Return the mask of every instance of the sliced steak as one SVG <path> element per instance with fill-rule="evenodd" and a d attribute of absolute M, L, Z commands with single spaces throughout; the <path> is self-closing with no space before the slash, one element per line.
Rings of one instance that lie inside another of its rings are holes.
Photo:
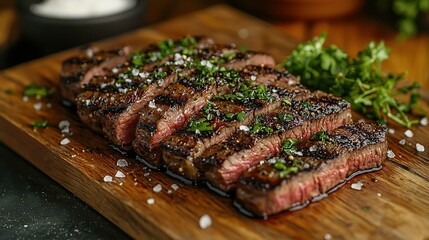
<path fill-rule="evenodd" d="M 386 127 L 373 123 L 369 124 L 362 121 L 353 124 L 347 125 L 331 131 L 324 131 L 314 134 L 309 140 L 298 144 L 294 151 L 290 151 L 265 161 L 258 166 L 251 168 L 244 172 L 239 181 L 236 194 L 238 202 L 248 210 L 258 215 L 267 216 L 300 205 L 307 203 L 313 198 L 325 193 L 337 185 L 345 181 L 347 177 L 359 171 L 370 169 L 380 166 L 387 154 Z"/>
<path fill-rule="evenodd" d="M 99 131 L 106 135 L 109 140 L 116 145 L 125 149 L 129 149 L 134 138 L 136 125 L 139 117 L 138 113 L 155 97 L 161 94 L 167 86 L 177 81 L 179 73 L 183 78 L 194 71 L 193 64 L 202 62 L 202 59 L 225 62 L 235 58 L 230 58 L 228 54 L 238 52 L 238 50 L 230 46 L 212 45 L 203 49 L 193 48 L 191 52 L 189 49 L 184 49 L 187 55 L 181 52 L 173 54 L 173 58 L 169 61 L 165 62 L 161 67 L 157 66 L 150 71 L 141 71 L 136 67 L 136 63 L 128 63 L 130 67 L 127 66 L 120 68 L 120 74 L 113 79 L 105 78 L 93 79 L 87 86 L 88 91 L 78 96 L 78 113 L 83 122 L 87 123 L 94 130 Z M 127 69 L 128 73 L 123 73 L 123 69 Z"/>
<path fill-rule="evenodd" d="M 164 94 L 160 95 L 143 110 L 136 131 L 136 138 L 133 144 L 134 150 L 148 163 L 156 167 L 161 167 L 163 163 L 160 152 L 159 145 L 163 139 L 182 127 L 186 124 L 191 116 L 199 111 L 213 96 L 229 92 L 235 88 L 239 83 L 244 81 L 240 74 L 239 70 L 234 70 L 230 68 L 241 68 L 246 62 L 253 63 L 257 63 L 263 66 L 270 66 L 273 62 L 272 58 L 266 56 L 265 54 L 253 52 L 253 53 L 248 52 L 244 55 L 238 52 L 230 52 L 219 60 L 213 59 L 209 61 L 201 61 L 202 66 L 196 66 L 197 71 L 190 75 L 180 77 L 178 82 L 171 85 L 165 90 Z M 284 81 L 272 71 L 269 76 L 275 76 L 280 82 Z M 267 68 L 258 66 L 265 77 L 266 73 L 261 70 Z M 253 81 L 249 77 L 248 82 Z"/>
<path fill-rule="evenodd" d="M 351 113 L 351 107 L 348 102 L 340 98 L 328 95 L 320 94 L 315 94 L 317 95 L 302 101 L 283 102 L 282 107 L 278 108 L 267 114 L 258 116 L 248 125 L 242 125 L 232 138 L 224 142 L 207 149 L 200 158 L 194 161 L 197 168 L 204 177 L 213 187 L 226 192 L 232 190 L 235 186 L 238 179 L 242 172 L 248 168 L 257 164 L 268 157 L 278 154 L 281 149 L 281 143 L 290 138 L 307 139 L 314 133 L 323 129 L 330 130 L 352 122 Z"/>
<path fill-rule="evenodd" d="M 135 52 L 130 55 L 129 48 L 127 47 L 120 49 L 93 52 L 92 50 L 85 51 L 88 53 L 82 55 L 69 58 L 64 61 L 62 66 L 60 87 L 63 98 L 73 104 L 77 95 L 81 92 L 83 87 L 95 76 L 104 76 L 110 74 L 112 69 L 120 66 L 129 59 L 128 65 L 141 66 L 142 70 L 148 71 L 157 65 L 170 60 L 176 52 L 192 52 L 194 48 L 204 48 L 214 44 L 213 40 L 205 37 L 197 36 L 187 36 L 176 40 L 168 39 L 157 44 L 152 44 L 144 50 Z"/>
<path fill-rule="evenodd" d="M 279 107 L 282 100 L 300 99 L 304 99 L 310 96 L 310 91 L 299 85 L 295 85 L 285 88 L 281 88 L 263 85 L 249 85 L 241 84 L 233 93 L 215 97 L 210 104 L 192 118 L 190 122 L 183 128 L 174 134 L 168 137 L 161 143 L 163 158 L 168 169 L 173 172 L 181 176 L 193 180 L 200 179 L 199 172 L 194 164 L 194 160 L 198 158 L 208 148 L 222 141 L 227 139 L 242 125 L 247 125 L 258 115 L 268 113 Z"/>
<path fill-rule="evenodd" d="M 63 61 L 60 76 L 60 89 L 63 99 L 71 103 L 74 103 L 76 97 L 81 91 L 83 84 L 88 82 L 93 76 L 105 74 L 105 71 L 110 69 L 123 63 L 127 60 L 129 52 L 129 47 L 125 47 L 120 49 L 96 51 L 89 49 L 83 54 L 78 56 L 74 56 Z"/>

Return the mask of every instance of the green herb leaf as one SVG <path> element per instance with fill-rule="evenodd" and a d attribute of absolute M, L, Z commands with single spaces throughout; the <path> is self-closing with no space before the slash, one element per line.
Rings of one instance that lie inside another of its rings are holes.
<path fill-rule="evenodd" d="M 15 92 L 11 89 L 6 89 L 5 92 L 6 94 L 11 95 Z"/>
<path fill-rule="evenodd" d="M 290 138 L 292 139 L 287 139 L 287 140 L 283 142 L 281 147 L 283 152 L 287 155 L 289 155 L 291 156 L 297 151 L 296 146 L 296 145 L 298 141 L 296 138 Z"/>
<path fill-rule="evenodd" d="M 270 127 L 269 127 L 264 124 L 264 120 L 261 116 L 257 116 L 255 120 L 255 122 L 250 128 L 250 132 L 254 134 L 257 134 L 268 135 L 274 132 L 274 130 Z"/>
<path fill-rule="evenodd" d="M 202 119 L 195 120 L 191 120 L 189 124 L 189 126 L 187 130 L 190 132 L 200 133 L 201 132 L 209 131 L 213 130 L 213 127 L 209 124 L 211 124 L 210 121 L 205 118 L 200 118 Z"/>
<path fill-rule="evenodd" d="M 31 84 L 24 88 L 24 90 L 23 95 L 29 97 L 39 97 L 43 98 L 48 96 L 54 93 L 55 92 L 55 88 L 51 88 L 49 89 L 35 84 Z"/>
<path fill-rule="evenodd" d="M 49 123 L 48 120 L 43 120 L 45 121 L 34 121 L 32 125 L 33 128 L 38 129 L 47 127 Z"/>
<path fill-rule="evenodd" d="M 279 174 L 280 178 L 284 178 L 286 176 L 291 173 L 297 173 L 301 169 L 299 165 L 300 161 L 293 160 L 291 163 L 292 164 L 287 164 L 283 161 L 279 159 L 276 159 L 278 160 L 274 163 L 273 167 L 281 172 Z"/>
<path fill-rule="evenodd" d="M 245 120 L 246 118 L 246 113 L 242 111 L 243 112 L 239 112 L 236 116 L 237 121 L 241 121 L 240 122 Z"/>
<path fill-rule="evenodd" d="M 278 116 L 281 121 L 288 122 L 292 120 L 293 120 L 294 117 L 292 117 L 294 116 L 288 113 L 279 113 Z"/>

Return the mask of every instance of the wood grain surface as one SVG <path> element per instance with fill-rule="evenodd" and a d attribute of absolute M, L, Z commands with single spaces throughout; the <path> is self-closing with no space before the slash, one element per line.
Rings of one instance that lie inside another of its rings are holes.
<path fill-rule="evenodd" d="M 385 161 L 382 170 L 355 177 L 327 198 L 311 204 L 302 210 L 278 214 L 267 220 L 250 218 L 242 215 L 234 208 L 232 199 L 221 197 L 203 187 L 186 186 L 160 172 L 152 171 L 131 157 L 125 157 L 110 148 L 105 140 L 85 127 L 78 121 L 74 110 L 62 106 L 58 90 L 51 98 L 42 100 L 32 99 L 23 102 L 22 91 L 27 84 L 35 83 L 48 87 L 58 87 L 60 66 L 61 61 L 67 57 L 76 54 L 78 50 L 71 50 L 17 66 L 0 73 L 0 140 L 94 208 L 134 238 L 185 239 L 323 239 L 327 233 L 334 239 L 429 239 L 429 127 L 413 126 L 414 138 L 407 138 L 403 135 L 406 129 L 393 124 L 388 125 L 396 132 L 388 135 L 389 146 L 395 153 L 397 157 Z M 115 47 L 127 44 L 136 49 L 166 38 L 177 37 L 187 34 L 206 34 L 220 42 L 234 42 L 241 46 L 270 53 L 279 61 L 285 57 L 297 43 L 289 36 L 276 30 L 268 24 L 226 6 L 220 5 L 95 44 L 101 48 Z M 62 138 L 58 124 L 62 120 L 70 120 L 73 134 L 68 145 L 59 145 Z M 211 215 L 213 223 L 208 229 L 200 229 L 198 221 L 203 214 Z M 35 130 L 30 126 L 34 120 L 48 119 L 50 123 L 47 128 Z M 126 158 L 131 166 L 121 168 L 116 166 L 116 160 Z M 351 183 L 361 181 L 365 184 L 361 191 L 351 189 Z M 425 152 L 416 152 L 415 143 L 422 143 L 426 148 Z M 114 178 L 115 173 L 120 170 L 126 174 L 126 178 Z M 102 180 L 105 175 L 113 176 L 113 182 L 107 183 Z M 155 193 L 152 188 L 159 183 L 163 188 L 161 192 Z M 41 110 L 34 110 L 34 104 L 39 102 L 43 104 Z M 174 182 L 181 187 L 175 191 L 170 187 Z M 406 141 L 404 147 L 397 142 L 404 137 Z M 424 101 L 421 106 L 428 112 L 428 105 Z M 156 202 L 151 205 L 146 202 L 152 197 Z"/>

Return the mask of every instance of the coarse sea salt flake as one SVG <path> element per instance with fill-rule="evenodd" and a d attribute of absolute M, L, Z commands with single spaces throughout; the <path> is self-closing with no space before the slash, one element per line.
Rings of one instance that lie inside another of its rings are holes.
<path fill-rule="evenodd" d="M 60 143 L 62 145 L 66 145 L 70 143 L 70 140 L 68 138 L 64 138 Z"/>
<path fill-rule="evenodd" d="M 392 150 L 389 149 L 387 152 L 387 157 L 391 159 L 394 158 L 395 158 L 396 155 L 395 154 Z"/>
<path fill-rule="evenodd" d="M 406 140 L 405 139 L 401 139 L 399 142 L 400 145 L 405 145 L 406 144 Z"/>
<path fill-rule="evenodd" d="M 428 124 L 428 120 L 425 116 L 424 118 L 420 119 L 420 125 L 425 126 L 429 125 Z"/>
<path fill-rule="evenodd" d="M 377 196 L 380 197 L 382 196 L 381 193 L 377 193 Z"/>
<path fill-rule="evenodd" d="M 149 102 L 148 106 L 151 108 L 156 108 L 155 101 L 153 100 Z"/>
<path fill-rule="evenodd" d="M 117 164 L 115 164 L 119 167 L 125 167 L 129 165 L 127 161 L 128 160 L 123 159 L 119 159 L 118 161 L 117 159 Z"/>
<path fill-rule="evenodd" d="M 389 128 L 388 131 L 390 134 L 394 134 L 395 133 L 395 129 Z"/>
<path fill-rule="evenodd" d="M 29 98 L 28 96 L 23 96 L 23 100 L 24 102 L 28 102 Z"/>
<path fill-rule="evenodd" d="M 239 127 L 240 130 L 245 131 L 246 131 L 246 132 L 250 130 L 248 126 L 242 125 Z"/>
<path fill-rule="evenodd" d="M 179 188 L 180 187 L 176 184 L 172 184 L 171 187 L 174 191 L 178 190 Z"/>
<path fill-rule="evenodd" d="M 162 191 L 162 186 L 159 184 L 158 184 L 153 187 L 153 191 L 157 193 L 161 191 Z"/>
<path fill-rule="evenodd" d="M 212 221 L 211 217 L 207 214 L 202 215 L 199 221 L 199 225 L 201 229 L 205 229 L 211 226 L 212 225 Z"/>
<path fill-rule="evenodd" d="M 413 137 L 413 135 L 414 135 L 412 131 L 408 129 L 408 131 L 407 129 L 404 133 L 405 136 L 409 138 Z"/>
<path fill-rule="evenodd" d="M 105 177 L 104 175 L 103 181 L 106 182 L 112 182 L 113 180 L 112 176 L 108 175 L 106 175 Z"/>
<path fill-rule="evenodd" d="M 420 143 L 416 143 L 416 150 L 419 152 L 424 152 L 425 151 L 425 147 L 421 144 Z"/>
<path fill-rule="evenodd" d="M 330 233 L 326 233 L 324 236 L 324 240 L 331 240 L 332 239 L 332 235 Z"/>
<path fill-rule="evenodd" d="M 351 188 L 355 190 L 361 190 L 363 185 L 364 184 L 360 181 L 357 182 L 352 184 L 351 183 Z"/>
<path fill-rule="evenodd" d="M 155 203 L 155 199 L 153 198 L 148 198 L 147 201 L 148 204 L 151 205 Z"/>
<path fill-rule="evenodd" d="M 70 126 L 70 122 L 67 120 L 63 120 L 59 122 L 58 127 L 61 129 L 68 128 Z"/>
<path fill-rule="evenodd" d="M 125 174 L 119 170 L 118 170 L 116 174 L 115 173 L 115 177 L 120 178 L 125 178 Z"/>
<path fill-rule="evenodd" d="M 42 103 L 38 102 L 39 103 L 36 103 L 33 105 L 34 109 L 38 111 L 42 109 Z"/>
<path fill-rule="evenodd" d="M 254 75 L 253 75 L 249 78 L 253 81 L 256 80 L 257 77 Z"/>
<path fill-rule="evenodd" d="M 120 182 L 119 185 L 122 186 L 123 184 L 123 182 Z"/>

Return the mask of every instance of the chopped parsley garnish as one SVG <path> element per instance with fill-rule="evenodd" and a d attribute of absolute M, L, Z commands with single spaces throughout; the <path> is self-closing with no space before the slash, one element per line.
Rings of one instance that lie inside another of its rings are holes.
<path fill-rule="evenodd" d="M 246 113 L 242 111 L 243 112 L 239 112 L 237 115 L 236 113 L 236 117 L 237 121 L 241 121 L 240 122 L 245 120 L 246 118 Z"/>
<path fill-rule="evenodd" d="M 255 85 L 247 86 L 246 84 L 240 83 L 238 90 L 230 94 L 215 97 L 218 99 L 234 101 L 241 102 L 246 102 L 248 101 L 257 99 L 271 102 L 272 101 L 274 100 L 274 96 L 267 90 L 267 86 L 263 85 Z"/>
<path fill-rule="evenodd" d="M 55 88 L 51 88 L 49 89 L 45 87 L 34 84 L 31 84 L 24 88 L 24 90 L 23 95 L 29 97 L 39 97 L 43 98 L 48 96 L 54 93 L 55 92 Z"/>
<path fill-rule="evenodd" d="M 278 159 L 274 164 L 274 168 L 280 171 L 279 175 L 281 179 L 282 178 L 291 173 L 296 173 L 301 169 L 299 165 L 300 161 L 294 160 L 293 160 L 291 165 L 287 164 L 284 162 Z"/>
<path fill-rule="evenodd" d="M 326 130 L 322 130 L 324 131 L 320 131 L 315 133 L 311 136 L 310 140 L 320 141 L 324 144 L 327 142 L 325 141 L 334 142 L 334 139 L 330 138 L 328 135 Z"/>
<path fill-rule="evenodd" d="M 134 66 L 139 66 L 143 65 L 144 62 L 145 64 L 144 55 L 140 52 L 135 52 L 131 53 L 131 61 Z"/>
<path fill-rule="evenodd" d="M 11 89 L 6 89 L 5 92 L 6 94 L 10 95 L 14 93 L 15 92 Z"/>
<path fill-rule="evenodd" d="M 292 104 L 290 100 L 288 99 L 282 99 L 281 104 L 284 106 L 290 106 Z"/>
<path fill-rule="evenodd" d="M 288 122 L 294 119 L 293 115 L 288 113 L 279 113 L 278 116 L 281 121 Z"/>
<path fill-rule="evenodd" d="M 210 124 L 210 122 L 208 119 L 204 118 L 201 118 L 197 120 L 191 120 L 189 124 L 189 126 L 187 130 L 190 132 L 194 132 L 198 134 L 198 133 L 202 132 L 209 131 L 213 130 L 213 128 Z"/>
<path fill-rule="evenodd" d="M 395 88 L 398 82 L 403 79 L 405 74 L 392 74 L 384 75 L 381 69 L 381 63 L 388 58 L 390 50 L 384 46 L 383 42 L 377 44 L 373 42 L 369 43 L 363 51 L 359 52 L 355 58 L 351 58 L 343 51 L 339 48 L 333 45 L 326 47 L 322 47 L 326 39 L 326 34 L 323 34 L 317 38 L 299 45 L 285 61 L 281 65 L 293 74 L 300 76 L 302 84 L 310 88 L 322 90 L 344 98 L 351 103 L 354 108 L 368 117 L 385 121 L 386 118 L 390 118 L 400 124 L 409 127 L 413 124 L 418 123 L 418 120 L 412 120 L 406 115 L 414 108 L 419 109 L 417 105 L 417 101 L 420 97 L 418 91 L 421 86 L 417 83 L 399 88 Z M 397 101 L 394 96 L 409 94 L 409 103 Z"/>
<path fill-rule="evenodd" d="M 291 156 L 297 151 L 296 145 L 298 141 L 296 138 L 290 138 L 283 142 L 281 147 L 284 154 Z"/>
<path fill-rule="evenodd" d="M 204 112 L 205 118 L 209 121 L 210 121 L 214 119 L 216 114 L 214 109 L 213 106 L 214 105 L 213 102 L 209 101 L 208 101 L 206 105 L 203 107 L 202 112 L 203 114 Z"/>
<path fill-rule="evenodd" d="M 184 37 L 186 38 L 182 38 L 180 41 L 180 45 L 184 47 L 186 47 L 194 45 L 197 43 L 196 39 L 192 37 Z"/>
<path fill-rule="evenodd" d="M 32 125 L 32 127 L 36 129 L 45 128 L 47 127 L 49 123 L 48 120 L 43 120 L 45 121 L 34 121 Z"/>
<path fill-rule="evenodd" d="M 231 52 L 223 54 L 223 58 L 226 59 L 231 59 L 235 57 L 236 55 L 236 53 L 234 52 Z"/>
<path fill-rule="evenodd" d="M 301 104 L 304 108 L 309 109 L 311 108 L 312 104 L 308 101 L 302 101 Z"/>
<path fill-rule="evenodd" d="M 274 132 L 274 130 L 273 129 L 269 127 L 264 124 L 264 120 L 262 117 L 258 116 L 257 116 L 255 120 L 255 122 L 250 128 L 250 132 L 254 134 L 259 134 L 268 135 Z"/>

